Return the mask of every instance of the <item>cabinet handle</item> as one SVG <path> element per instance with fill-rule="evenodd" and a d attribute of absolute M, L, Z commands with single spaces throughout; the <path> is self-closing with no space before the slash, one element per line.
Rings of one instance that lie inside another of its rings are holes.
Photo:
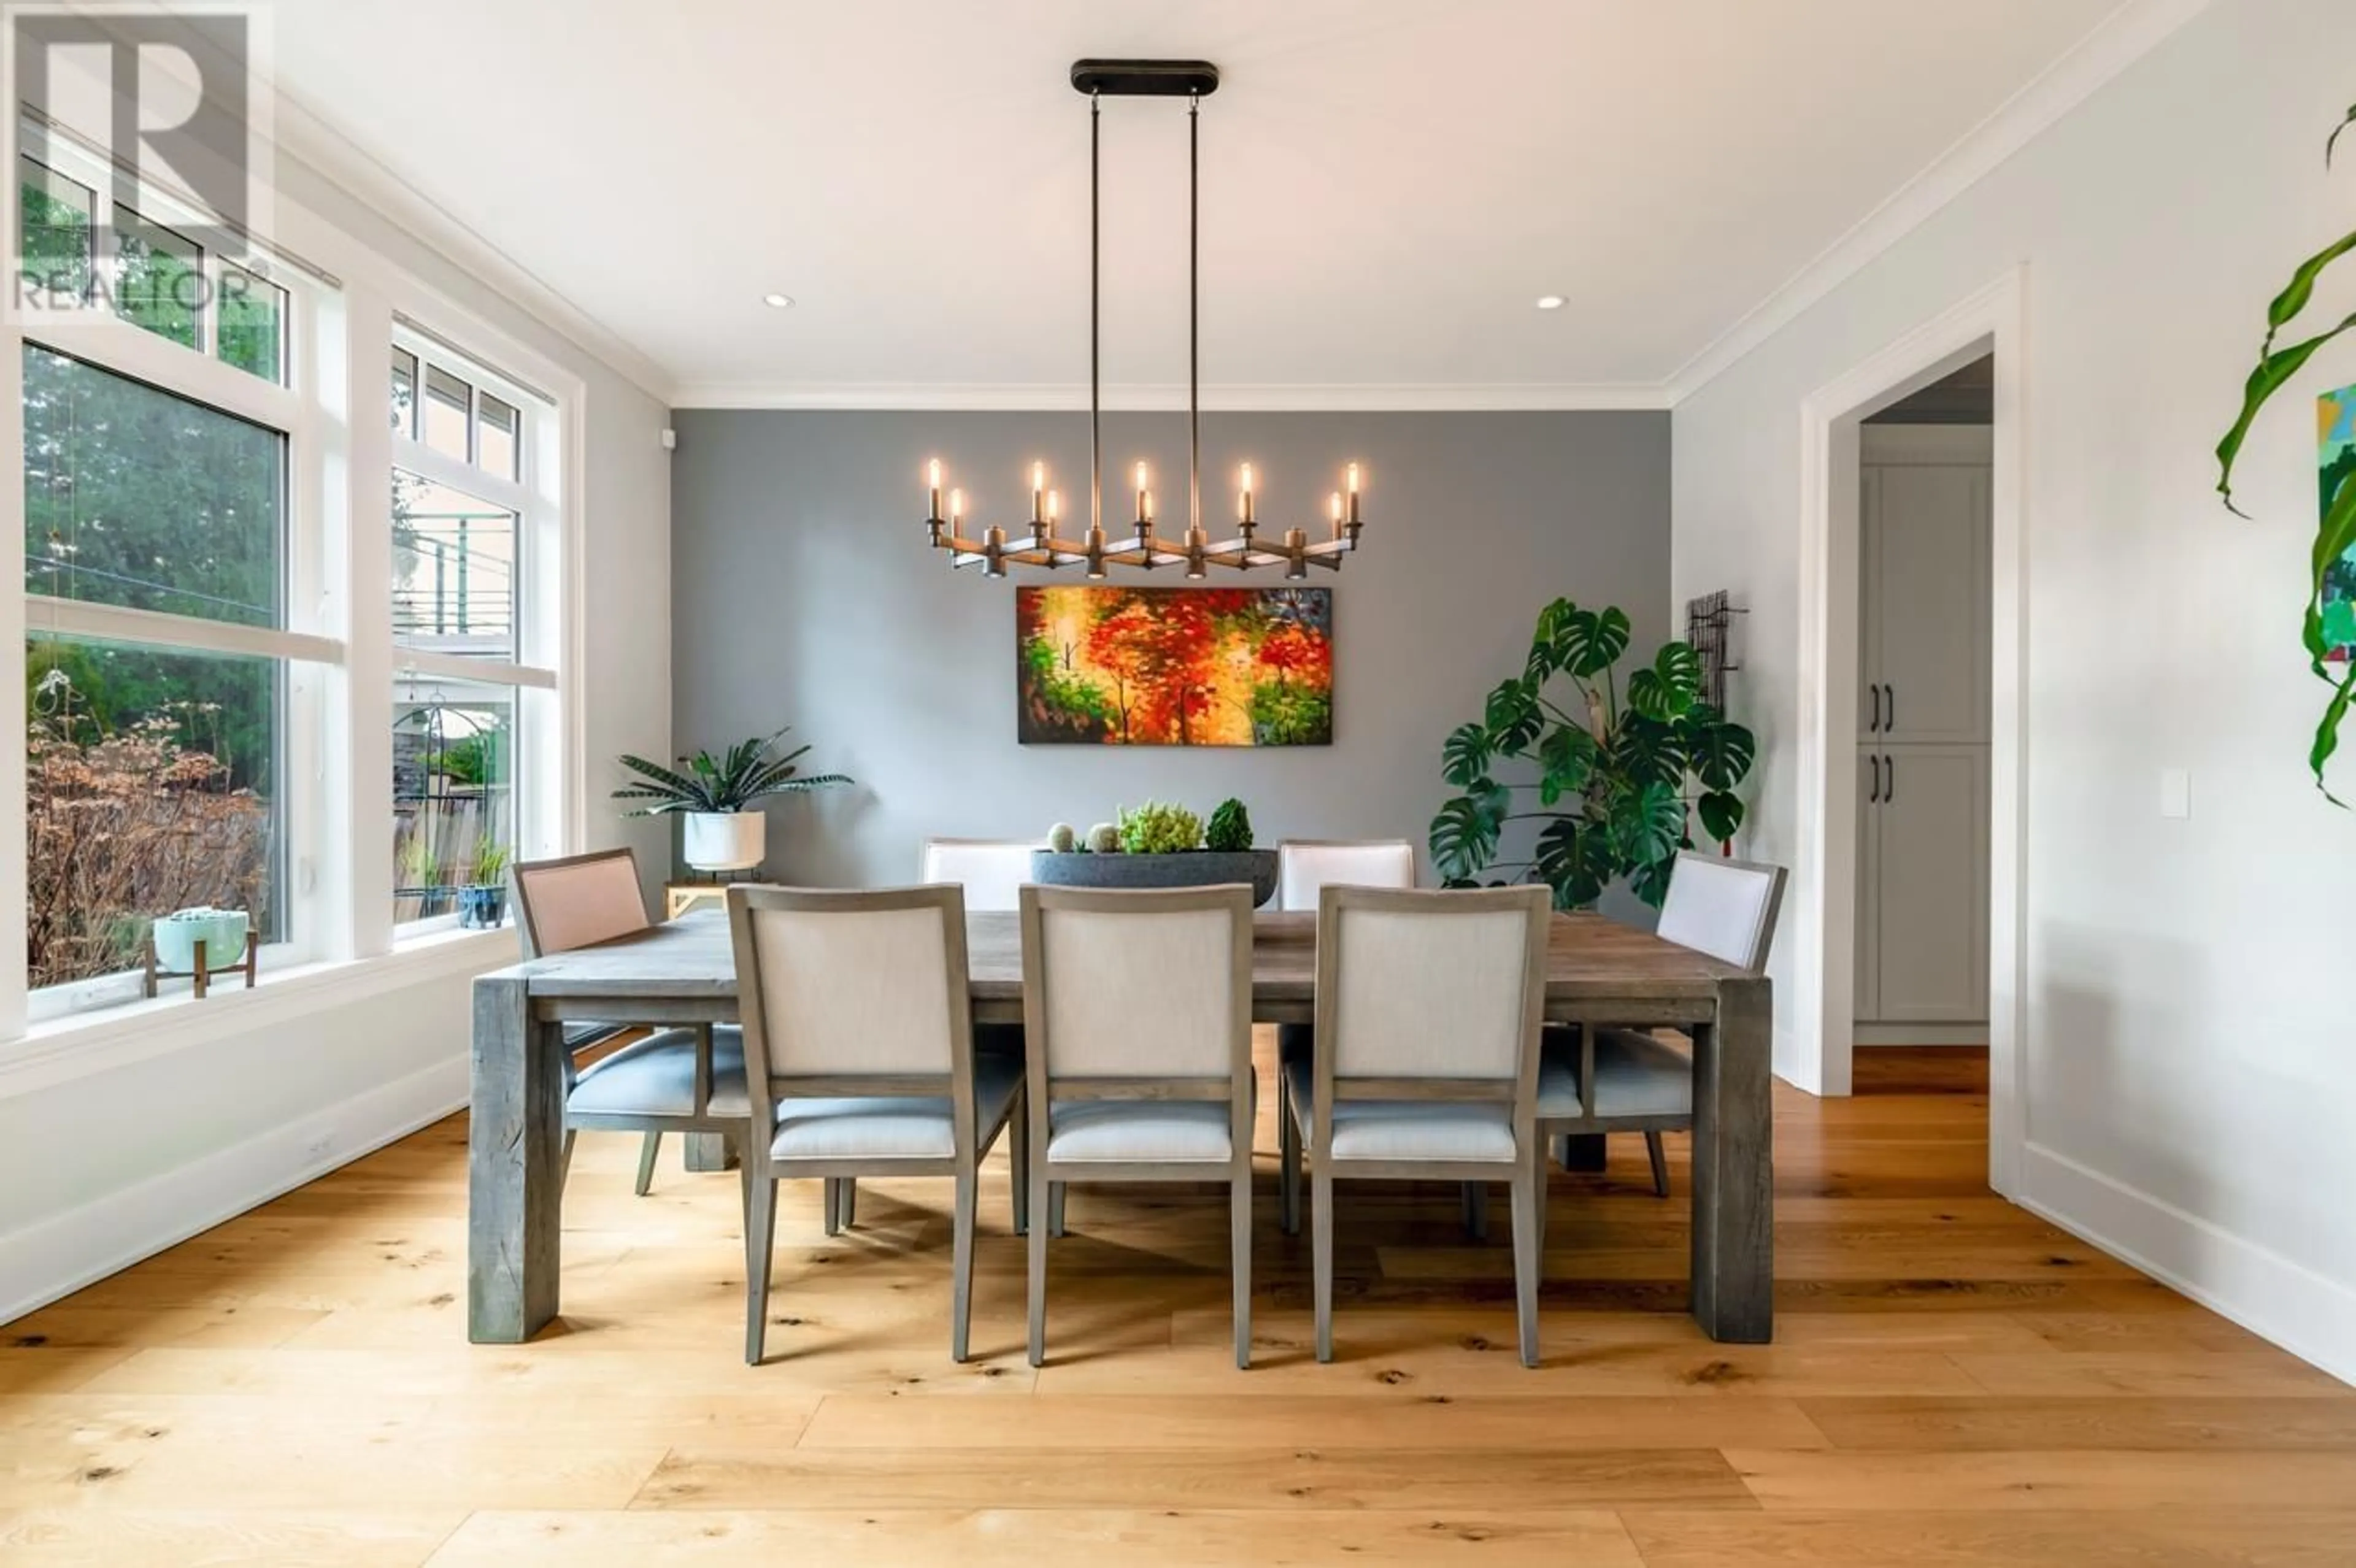
<path fill-rule="evenodd" d="M 1879 690 L 1878 683 L 1869 683 L 1869 733 L 1878 733 L 1879 727 Z"/>
<path fill-rule="evenodd" d="M 1869 805 L 1879 805 L 1880 797 L 1880 760 L 1879 756 L 1869 757 Z"/>
<path fill-rule="evenodd" d="M 1895 764 L 1894 757 L 1887 758 L 1888 769 L 1887 779 L 1883 792 L 1882 804 L 1888 804 L 1894 801 Z"/>
<path fill-rule="evenodd" d="M 1883 726 L 1885 732 L 1894 731 L 1895 722 L 1895 699 L 1894 685 L 1883 687 L 1887 699 L 1887 713 Z"/>

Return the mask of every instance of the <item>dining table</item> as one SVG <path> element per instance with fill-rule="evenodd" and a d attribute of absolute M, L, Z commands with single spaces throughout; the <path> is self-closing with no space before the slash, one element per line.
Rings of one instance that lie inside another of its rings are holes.
<path fill-rule="evenodd" d="M 561 1263 L 565 1025 L 581 1021 L 677 1026 L 736 1022 L 739 996 L 726 913 L 705 908 L 610 943 L 528 960 L 479 976 L 474 984 L 468 1177 L 468 1335 L 475 1343 L 522 1343 L 558 1316 Z M 1583 911 L 1552 915 L 1544 995 L 1547 1019 L 1591 1027 L 1677 1028 L 1691 1039 L 1694 1083 L 1691 1174 L 1690 1307 L 1694 1318 L 1713 1340 L 1765 1344 L 1772 1333 L 1772 1012 L 1767 977 Z M 1314 1018 L 1316 915 L 1269 912 L 1255 915 L 1251 1014 L 1258 1023 L 1308 1023 Z M 1024 999 L 1018 915 L 1012 912 L 971 911 L 967 914 L 969 996 L 976 1023 L 1022 1023 Z"/>

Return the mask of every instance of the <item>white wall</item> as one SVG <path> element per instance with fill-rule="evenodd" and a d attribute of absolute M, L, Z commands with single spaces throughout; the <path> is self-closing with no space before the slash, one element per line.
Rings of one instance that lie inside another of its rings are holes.
<path fill-rule="evenodd" d="M 467 1094 L 468 983 L 473 974 L 513 958 L 511 940 L 463 937 L 444 950 L 362 967 L 334 985 L 255 997 L 205 1019 L 211 1029 L 145 1056 L 135 1040 L 98 1046 L 123 1063 L 92 1074 L 54 1061 L 34 1072 L 0 1059 L 0 1321 L 8 1318 L 244 1210 L 464 1104 Z M 276 172 L 281 191 L 478 318 L 584 380 L 584 848 L 633 842 L 650 883 L 669 867 L 669 843 L 659 824 L 623 824 L 610 810 L 611 757 L 625 749 L 663 755 L 669 749 L 669 457 L 659 443 L 668 414 L 663 403 L 448 261 L 402 226 L 282 154 Z"/>
<path fill-rule="evenodd" d="M 1684 401 L 1674 413 L 1673 599 L 1729 586 L 1751 607 L 1737 702 L 1763 744 L 1747 853 L 1792 862 L 1797 821 L 1799 410 L 1804 398 L 2018 265 L 2027 265 L 2024 443 L 2027 481 L 2027 1149 L 2018 1198 L 2348 1379 L 2356 1370 L 2356 1063 L 2346 989 L 2346 869 L 2356 861 L 2356 819 L 2313 791 L 2303 759 L 2326 692 L 2307 672 L 2297 624 L 2317 511 L 2312 394 L 2356 379 L 2356 347 L 2325 355 L 2257 428 L 2243 473 L 2246 523 L 2217 505 L 2211 449 L 2235 410 L 2269 301 L 2295 263 L 2356 223 L 2356 159 L 2324 174 L 2321 138 L 2356 96 L 2356 13 L 2341 0 L 2222 0 L 1815 306 Z M 2192 818 L 2158 816 L 2159 774 L 2171 766 L 2192 773 Z M 2356 309 L 2356 281 L 2343 279 L 2316 304 L 2325 323 Z M 1789 1030 L 1788 974 L 1778 973 L 1778 1031 Z M 1795 916 L 1819 890 L 1794 885 Z"/>

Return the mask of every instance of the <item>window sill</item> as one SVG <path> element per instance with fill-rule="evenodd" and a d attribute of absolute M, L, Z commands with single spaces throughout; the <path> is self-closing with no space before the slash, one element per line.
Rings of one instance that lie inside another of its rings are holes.
<path fill-rule="evenodd" d="M 260 975 L 252 991 L 220 983 L 202 1003 L 185 992 L 35 1024 L 20 1040 L 0 1043 L 0 1101 L 253 1030 L 294 1022 L 328 1008 L 346 1006 L 405 987 L 444 977 L 477 975 L 517 961 L 513 931 L 424 933 L 402 942 L 393 953 L 363 959 L 309 963 Z"/>

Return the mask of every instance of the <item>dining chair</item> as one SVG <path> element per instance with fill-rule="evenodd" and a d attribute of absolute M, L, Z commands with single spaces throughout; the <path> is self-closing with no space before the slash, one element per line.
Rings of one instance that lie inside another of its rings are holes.
<path fill-rule="evenodd" d="M 919 880 L 926 884 L 956 884 L 963 890 L 968 911 L 1015 912 L 1019 907 L 1019 889 L 1031 879 L 1032 853 L 1046 847 L 1044 841 L 929 837 L 924 840 Z M 1019 1024 L 977 1024 L 973 1027 L 978 1050 L 1012 1054 L 1019 1063 L 1023 1051 L 1023 1029 Z M 841 1226 L 854 1222 L 856 1205 L 856 1183 L 847 1179 L 834 1184 L 829 1210 Z M 1015 1233 L 1025 1234 L 1028 1230 L 1028 1185 L 1016 1181 L 1012 1205 Z M 1051 1196 L 1055 1234 L 1063 1234 L 1063 1197 L 1059 1187 Z M 1018 1120 L 1011 1136 L 1012 1152 L 1019 1154 L 1028 1129 Z"/>
<path fill-rule="evenodd" d="M 1279 906 L 1281 911 L 1316 912 L 1323 889 L 1330 884 L 1408 889 L 1417 885 L 1414 847 L 1408 840 L 1292 840 L 1279 844 Z M 1298 1234 L 1300 1224 L 1299 1157 L 1295 1121 L 1290 1110 L 1289 1081 L 1281 1067 L 1296 1058 L 1307 1060 L 1313 1051 L 1313 1026 L 1291 1023 L 1277 1025 L 1279 1062 L 1280 1227 L 1286 1234 Z M 1468 1198 L 1467 1219 L 1472 1218 Z"/>
<path fill-rule="evenodd" d="M 1321 892 L 1317 937 L 1314 1058 L 1289 1062 L 1296 1154 L 1305 1142 L 1312 1185 L 1313 1291 L 1317 1360 L 1333 1360 L 1334 1183 L 1341 1179 L 1398 1179 L 1510 1183 L 1520 1353 L 1526 1367 L 1537 1364 L 1543 1160 L 1535 1118 L 1551 894 L 1542 886 L 1427 892 L 1329 885 Z"/>
<path fill-rule="evenodd" d="M 1664 1133 L 1692 1130 L 1694 1121 L 1692 1063 L 1688 1055 L 1645 1031 L 1614 1029 L 1549 1029 L 1541 1070 L 1538 1120 L 1549 1143 L 1573 1136 L 1638 1131 L 1644 1135 L 1656 1197 L 1669 1195 Z M 1763 969 L 1770 953 L 1786 875 L 1781 867 L 1687 852 L 1676 857 L 1655 932 L 1663 939 L 1753 971 Z"/>
<path fill-rule="evenodd" d="M 1020 1112 L 1024 1085 L 1019 1063 L 974 1050 L 963 897 L 954 885 L 846 892 L 737 885 L 728 899 L 754 1129 L 743 1159 L 747 1269 L 746 1360 L 757 1366 L 763 1358 L 774 1239 L 776 1182 L 788 1179 L 944 1175 L 954 1179 L 951 1331 L 952 1359 L 967 1360 L 980 1160 Z"/>
<path fill-rule="evenodd" d="M 1234 1348 L 1237 1368 L 1249 1366 L 1252 1145 L 1256 1084 L 1250 1048 L 1254 898 L 1247 885 L 1155 891 L 1107 891 L 1024 886 L 1021 892 L 1033 1211 L 1045 1206 L 1049 1183 L 1226 1181 L 1229 1191 Z M 1044 1361 L 1048 1229 L 1034 1224 L 1028 1240 L 1028 1355 L 1034 1368 Z"/>
<path fill-rule="evenodd" d="M 574 1052 L 625 1031 L 621 1026 L 592 1023 L 567 1029 L 562 1060 L 565 1103 L 562 1168 L 568 1168 L 577 1130 L 643 1130 L 635 1192 L 648 1194 L 664 1131 L 743 1131 L 748 1113 L 740 1032 L 729 1025 L 659 1029 L 581 1070 Z M 624 848 L 514 864 L 509 874 L 526 960 L 613 941 L 651 929 L 632 850 Z"/>

